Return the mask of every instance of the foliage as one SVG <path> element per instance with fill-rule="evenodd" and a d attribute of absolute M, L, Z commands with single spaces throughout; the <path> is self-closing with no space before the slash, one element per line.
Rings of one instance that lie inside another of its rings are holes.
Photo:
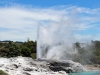
<path fill-rule="evenodd" d="M 12 43 L 8 49 L 9 49 L 8 54 L 7 53 L 8 57 L 13 57 L 20 56 L 21 52 L 20 46 L 18 44 Z"/>
<path fill-rule="evenodd" d="M 20 56 L 29 57 L 36 58 L 36 41 L 31 41 L 28 39 L 27 41 L 23 42 L 15 41 L 17 42 L 9 41 L 0 41 L 0 57 L 13 57 Z"/>
<path fill-rule="evenodd" d="M 23 43 L 23 45 L 29 48 L 31 52 L 32 53 L 36 53 L 36 42 L 32 41 L 31 41 L 28 39 L 27 41 Z"/>
<path fill-rule="evenodd" d="M 92 42 L 94 45 L 93 49 L 94 49 L 93 55 L 91 61 L 92 59 L 93 63 L 100 64 L 100 41 L 92 41 Z"/>
<path fill-rule="evenodd" d="M 31 56 L 32 59 L 36 59 L 36 53 L 32 53 Z"/>
<path fill-rule="evenodd" d="M 0 71 L 0 75 L 8 75 L 8 74 L 1 70 Z"/>
<path fill-rule="evenodd" d="M 7 57 L 8 49 L 6 48 L 0 48 L 0 57 Z"/>
<path fill-rule="evenodd" d="M 34 59 L 36 58 L 36 41 L 33 41 L 29 39 L 27 41 L 23 42 L 17 42 L 19 41 L 15 42 L 11 41 L 5 42 L 0 41 L 0 57 L 14 57 L 18 56 L 31 57 Z M 94 63 L 95 64 L 100 64 L 100 41 L 91 41 L 91 43 L 89 46 L 87 43 L 86 47 L 88 48 L 86 48 L 80 45 L 85 44 L 83 43 L 78 42 L 74 43 L 74 45 L 78 52 L 79 53 L 75 55 L 73 60 L 78 62 L 85 63 L 85 61 L 90 64 L 90 62 Z M 47 48 L 49 47 L 47 46 L 46 46 Z"/>
<path fill-rule="evenodd" d="M 86 43 L 81 43 L 77 42 L 73 45 L 75 45 L 75 47 L 77 50 L 78 51 L 76 55 L 75 55 L 73 60 L 77 62 L 79 62 L 83 64 L 92 64 L 93 63 L 91 59 L 93 59 L 93 54 L 94 56 L 93 52 L 94 54 L 94 44 L 91 42 L 90 44 Z"/>
<path fill-rule="evenodd" d="M 30 57 L 31 53 L 30 49 L 28 47 L 24 46 L 21 48 L 21 52 L 22 56 Z"/>

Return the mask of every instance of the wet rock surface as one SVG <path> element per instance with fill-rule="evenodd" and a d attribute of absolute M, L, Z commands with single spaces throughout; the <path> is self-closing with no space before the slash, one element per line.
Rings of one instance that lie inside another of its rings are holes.
<path fill-rule="evenodd" d="M 69 75 L 66 73 L 78 72 L 82 72 L 86 70 L 82 67 L 82 66 L 81 64 L 74 62 L 70 60 L 59 60 L 43 59 L 39 59 L 33 60 L 32 58 L 24 57 L 17 57 L 13 58 L 0 58 L 0 70 L 2 70 L 9 74 L 10 75 Z"/>
<path fill-rule="evenodd" d="M 84 67 L 79 63 L 74 62 L 70 60 L 57 60 L 43 59 L 37 59 L 37 61 L 46 62 L 45 64 L 46 64 L 45 68 L 46 66 L 49 67 L 50 70 L 55 71 L 65 71 L 67 73 L 82 72 L 85 71 Z"/>

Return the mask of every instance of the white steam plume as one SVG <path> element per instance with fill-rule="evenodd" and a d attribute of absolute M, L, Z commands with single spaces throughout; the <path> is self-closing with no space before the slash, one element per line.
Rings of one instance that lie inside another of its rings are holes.
<path fill-rule="evenodd" d="M 72 19 L 72 15 L 70 18 L 66 18 L 66 17 L 61 18 L 58 22 L 51 22 L 49 26 L 45 27 L 47 26 L 39 26 L 38 36 L 37 41 L 37 58 L 50 58 L 63 59 L 61 58 L 65 59 L 70 59 L 68 58 L 73 59 L 69 56 L 66 58 L 64 57 L 68 55 L 65 54 L 72 54 L 70 55 L 77 53 L 76 49 L 74 49 L 73 45 L 74 41 L 75 43 L 76 41 L 73 34 L 74 29 L 73 28 L 75 27 L 72 27 L 76 24 L 77 24 L 76 18 L 75 21 L 73 17 Z"/>
<path fill-rule="evenodd" d="M 37 58 L 42 58 L 57 59 L 61 59 L 74 60 L 74 56 L 78 54 L 78 52 L 77 47 L 76 49 L 74 43 L 78 41 L 76 37 L 75 39 L 74 32 L 80 29 L 77 29 L 81 27 L 77 27 L 82 23 L 79 22 L 82 22 L 78 19 L 76 13 L 78 12 L 75 10 L 73 10 L 70 15 L 70 17 L 59 17 L 61 18 L 57 21 L 56 22 L 50 21 L 48 26 L 39 26 L 38 32 L 37 43 Z M 88 55 L 89 52 L 90 55 L 88 56 L 91 56 L 92 52 L 86 51 L 88 52 L 85 54 L 83 54 L 83 58 L 84 56 L 88 57 L 87 53 Z M 84 47 L 85 51 L 89 49 L 90 50 L 86 45 Z M 81 59 L 82 61 L 84 60 L 82 59 Z M 87 58 L 86 60 L 88 60 Z"/>

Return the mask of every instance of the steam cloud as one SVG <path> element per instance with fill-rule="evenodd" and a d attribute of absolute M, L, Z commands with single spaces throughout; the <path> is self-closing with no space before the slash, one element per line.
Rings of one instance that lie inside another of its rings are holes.
<path fill-rule="evenodd" d="M 77 53 L 76 48 L 75 50 L 72 44 L 76 41 L 73 34 L 74 29 L 73 28 L 73 24 L 74 26 L 76 22 L 77 21 L 72 18 L 67 18 L 67 19 L 64 17 L 63 17 L 57 22 L 51 22 L 49 26 L 45 27 L 47 26 L 39 26 L 38 32 L 37 45 L 37 58 L 54 58 L 59 59 L 63 58 L 65 59 L 66 52 L 67 53 L 69 54 L 73 54 Z M 69 57 L 66 58 L 67 60 Z"/>
<path fill-rule="evenodd" d="M 68 17 L 62 17 L 56 22 L 52 22 L 48 23 L 51 25 L 45 26 L 39 26 L 38 30 L 37 43 L 37 58 L 41 58 L 56 59 L 62 59 L 73 60 L 74 56 L 77 55 L 78 51 L 74 46 L 74 43 L 78 41 L 74 36 L 74 32 L 77 31 L 77 24 L 79 24 L 80 23 L 76 16 L 75 16 L 76 14 L 74 13 L 73 15 L 73 10 L 70 16 L 71 17 L 66 18 Z M 86 47 L 90 45 L 89 43 L 88 45 L 84 45 L 85 50 L 88 50 L 88 47 Z M 90 56 L 92 53 L 93 52 L 90 52 Z M 86 56 L 88 57 L 87 53 Z M 81 46 L 83 46 L 82 44 Z"/>

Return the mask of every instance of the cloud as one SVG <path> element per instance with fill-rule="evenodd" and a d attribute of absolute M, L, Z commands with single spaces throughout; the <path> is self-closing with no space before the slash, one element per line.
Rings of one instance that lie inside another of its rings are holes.
<path fill-rule="evenodd" d="M 94 36 L 90 34 L 89 36 L 89 34 L 87 35 L 78 34 L 74 34 L 74 38 L 75 37 L 77 41 L 83 42 L 90 41 L 95 38 L 92 37 Z"/>
<path fill-rule="evenodd" d="M 10 7 L 6 8 L 8 7 L 4 8 L 0 8 L 0 28 L 3 29 L 5 28 L 5 30 L 8 29 L 10 30 L 7 32 L 1 32 L 1 35 L 0 36 L 5 39 L 9 39 L 11 40 L 15 38 L 17 38 L 14 40 L 18 40 L 16 39 L 20 40 L 21 37 L 22 38 L 25 40 L 26 38 L 24 37 L 28 37 L 33 40 L 36 40 L 37 35 L 36 37 L 37 32 L 36 34 L 36 32 L 39 24 L 40 25 L 45 23 L 43 22 L 50 21 L 57 21 L 60 19 L 57 17 L 61 17 L 58 15 L 63 15 L 62 14 L 62 13 L 60 14 L 60 12 L 57 13 L 57 11 L 49 9 L 33 9 L 35 8 L 28 9 L 20 8 Z M 20 38 L 18 38 L 19 36 Z M 21 34 L 23 35 L 20 35 Z M 8 36 L 10 37 L 7 37 Z"/>
<path fill-rule="evenodd" d="M 2 40 L 9 40 L 18 41 L 16 40 L 24 41 L 28 38 L 30 38 L 32 40 L 36 40 L 37 36 L 37 29 L 39 25 L 47 26 L 51 24 L 51 23 L 55 23 L 56 24 L 60 22 L 62 20 L 64 20 L 64 23 L 69 22 L 66 24 L 71 24 L 76 23 L 73 25 L 71 25 L 73 30 L 79 30 L 77 31 L 84 30 L 92 28 L 97 27 L 99 26 L 95 26 L 95 22 L 99 22 L 100 18 L 99 19 L 100 15 L 98 12 L 100 11 L 99 7 L 98 9 L 93 9 L 85 8 L 74 6 L 61 6 L 57 7 L 59 6 L 44 8 L 40 8 L 30 7 L 22 6 L 21 8 L 21 5 L 17 6 L 19 5 L 16 5 L 12 6 L 0 7 L 0 28 L 1 30 L 2 28 L 2 32 L 0 29 L 0 38 Z M 83 38 L 82 36 L 81 38 Z M 72 22 L 74 23 L 71 23 Z M 6 30 L 7 29 L 9 30 Z"/>
<path fill-rule="evenodd" d="M 100 40 L 100 34 L 94 34 L 96 35 L 89 34 L 85 35 L 79 34 L 74 34 L 74 38 L 75 37 L 77 41 L 83 42 L 87 42 L 88 40 L 88 42 L 92 40 Z"/>

